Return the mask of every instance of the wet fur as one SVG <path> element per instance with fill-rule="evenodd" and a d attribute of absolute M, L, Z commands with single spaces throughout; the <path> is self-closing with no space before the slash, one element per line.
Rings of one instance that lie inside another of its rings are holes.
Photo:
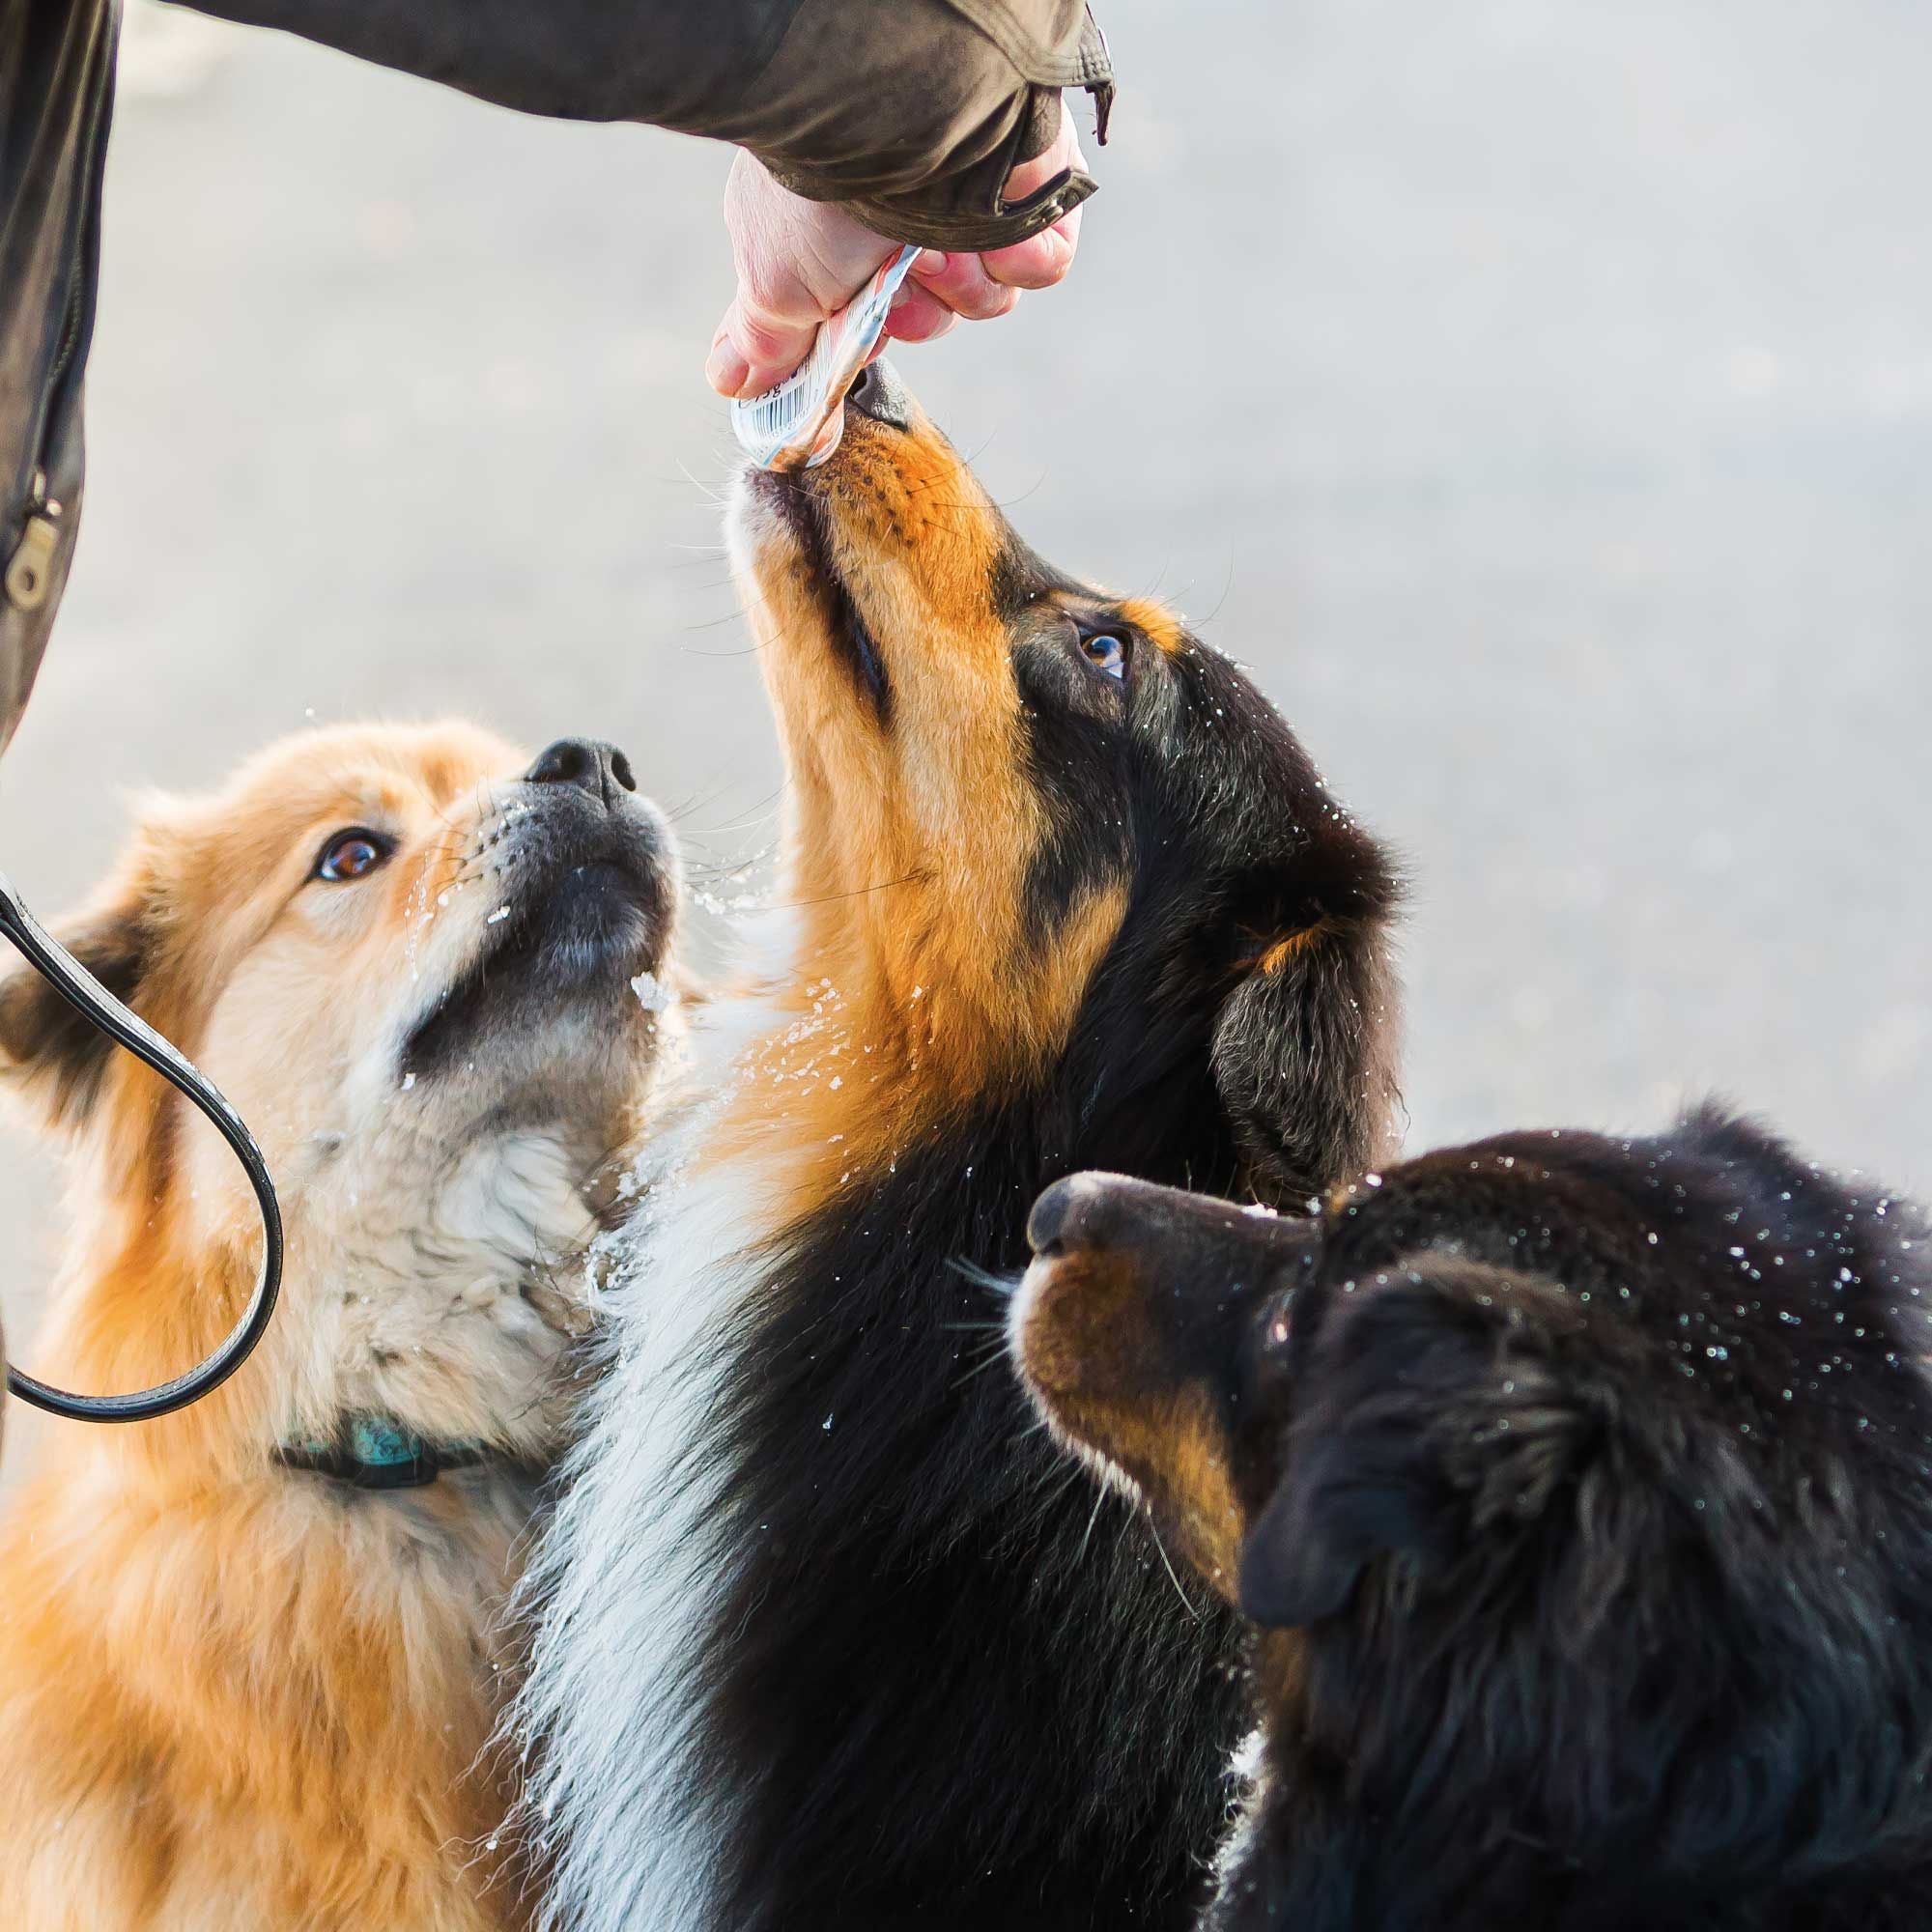
<path fill-rule="evenodd" d="M 1128 1457 L 1158 1520 L 1200 1516 L 1205 1462 L 1233 1514 L 1206 1542 L 1206 1574 L 1258 1624 L 1253 1674 L 1264 1730 L 1261 1773 L 1205 1925 L 1211 1932 L 1468 1932 L 1503 1925 L 1557 1932 L 1905 1932 L 1932 1915 L 1932 1388 L 1924 1369 L 1932 1264 L 1925 1216 L 1872 1181 L 1831 1177 L 1751 1123 L 1708 1108 L 1649 1140 L 1523 1133 L 1426 1156 L 1335 1194 L 1319 1223 L 1254 1224 L 1212 1205 L 1099 1179 L 1077 1208 L 1042 1203 L 1043 1250 L 1015 1309 L 1014 1345 L 1046 1409 L 1092 1454 Z M 1125 1317 L 1111 1355 L 1084 1345 L 1074 1309 L 1111 1284 Z M 1205 1427 L 1177 1427 L 1189 1389 Z"/>
<path fill-rule="evenodd" d="M 711 1103 L 654 1189 L 614 1310 L 608 1372 L 538 1576 L 548 1602 L 524 1714 L 556 1877 L 549 1922 L 575 1927 L 797 1932 L 838 1926 L 1062 1928 L 1186 1922 L 1225 1809 L 1219 1771 L 1239 1718 L 1232 1620 L 1178 1594 L 1159 1549 L 1130 1521 L 1100 1530 L 997 1368 L 998 1299 L 957 1264 L 1016 1264 L 1027 1205 L 1042 1180 L 1092 1158 L 1227 1190 L 1305 1191 L 1371 1153 L 1388 1130 L 1394 1018 L 1382 936 L 1396 890 L 1382 853 L 1329 799 L 1291 733 L 1230 665 L 1151 607 L 1122 607 L 1033 557 L 903 392 L 890 391 L 874 416 L 851 418 L 839 455 L 801 485 L 748 488 L 733 514 L 733 541 L 786 754 L 789 807 L 781 902 L 745 993 L 718 1004 L 694 1041 Z M 1097 681 L 1077 648 L 1081 622 L 1130 628 L 1140 679 L 1126 692 Z"/>
<path fill-rule="evenodd" d="M 455 725 L 310 733 L 267 752 L 213 798 L 145 802 L 135 842 L 67 937 L 85 961 L 198 1059 L 252 1122 L 276 1175 L 290 1236 L 283 1306 L 256 1357 L 201 1406 L 161 1422 L 107 1431 L 11 1417 L 9 1456 L 40 1451 L 0 1529 L 0 1924 L 42 1932 L 477 1932 L 524 1920 L 519 1884 L 497 1836 L 515 1782 L 488 1742 L 517 1659 L 497 1630 L 559 1423 L 553 1370 L 582 1316 L 579 1255 L 599 1214 L 592 1179 L 638 1129 L 656 1044 L 625 976 L 664 957 L 676 892 L 675 861 L 652 813 L 627 806 L 613 845 L 587 799 L 540 798 L 517 781 L 527 759 L 485 733 Z M 243 1183 L 218 1145 L 156 1080 L 76 1025 L 38 980 L 18 970 L 0 980 L 0 1085 L 61 1130 L 72 1152 L 69 1246 L 30 1362 L 75 1388 L 128 1388 L 176 1373 L 228 1329 L 252 1288 L 259 1237 Z M 378 1408 L 433 1436 L 484 1438 L 499 1460 L 412 1491 L 378 1496 L 272 1461 L 275 1444 Z M 615 931 L 609 961 L 567 997 L 536 991 L 503 935 L 554 916 L 560 867 L 608 848 L 637 869 L 633 904 L 582 919 Z M 335 886 L 307 876 L 330 831 L 362 824 L 394 832 L 395 856 L 370 878 Z M 461 1062 L 410 1073 L 404 1062 L 433 1033 L 463 1045 Z M 474 1003 L 478 975 L 494 976 L 496 1008 Z"/>

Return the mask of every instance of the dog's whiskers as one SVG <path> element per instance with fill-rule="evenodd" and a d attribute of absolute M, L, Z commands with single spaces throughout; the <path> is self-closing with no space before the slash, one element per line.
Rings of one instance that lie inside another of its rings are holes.
<path fill-rule="evenodd" d="M 1168 1554 L 1156 1524 L 1149 1512 L 1146 1520 L 1163 1566 L 1176 1593 L 1191 1620 L 1199 1621 L 1200 1613 L 1187 1597 Z"/>
<path fill-rule="evenodd" d="M 1003 1346 L 988 1350 L 984 1359 L 965 1374 L 955 1379 L 952 1386 L 952 1391 L 955 1392 L 966 1384 L 994 1368 L 1002 1366 L 1007 1362 L 1007 1353 Z"/>
<path fill-rule="evenodd" d="M 1074 1562 L 1076 1566 L 1084 1561 L 1097 1520 L 1110 1492 L 1104 1488 L 1096 1488 L 1094 1502 L 1083 1536 L 1075 1555 Z"/>
<path fill-rule="evenodd" d="M 952 1257 L 944 1264 L 950 1270 L 975 1286 L 992 1293 L 1004 1301 L 1009 1301 L 1018 1291 L 1020 1275 L 997 1273 L 961 1257 Z"/>

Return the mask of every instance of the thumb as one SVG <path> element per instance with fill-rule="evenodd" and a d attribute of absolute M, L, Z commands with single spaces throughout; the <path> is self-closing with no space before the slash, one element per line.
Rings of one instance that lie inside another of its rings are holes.
<path fill-rule="evenodd" d="M 723 395 L 745 397 L 763 393 L 791 374 L 807 357 L 821 318 L 779 316 L 750 301 L 741 290 L 728 308 L 714 340 L 705 374 L 715 389 Z"/>

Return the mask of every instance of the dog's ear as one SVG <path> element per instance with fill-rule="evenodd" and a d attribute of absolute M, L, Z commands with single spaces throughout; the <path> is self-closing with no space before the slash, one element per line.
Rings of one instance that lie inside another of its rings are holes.
<path fill-rule="evenodd" d="M 1576 1477 L 1602 1424 L 1591 1391 L 1563 1373 L 1560 1337 L 1576 1327 L 1574 1299 L 1539 1277 L 1455 1260 L 1431 1260 L 1424 1268 L 1392 1271 L 1385 1283 L 1327 1300 L 1317 1336 L 1296 1375 L 1297 1405 L 1277 1487 L 1252 1524 L 1241 1549 L 1238 1595 L 1245 1613 L 1265 1628 L 1290 1628 L 1332 1616 L 1347 1606 L 1365 1569 L 1381 1558 L 1408 1583 L 1426 1586 L 1467 1557 L 1492 1567 L 1507 1561 L 1511 1537 L 1544 1517 L 1561 1489 Z"/>
<path fill-rule="evenodd" d="M 1392 1442 L 1373 1445 L 1359 1438 L 1349 1442 L 1317 1442 L 1298 1445 L 1276 1491 L 1251 1527 L 1239 1552 L 1238 1598 L 1244 1615 L 1265 1629 L 1293 1629 L 1335 1615 L 1348 1606 L 1361 1574 L 1378 1557 L 1396 1558 L 1413 1575 L 1433 1576 L 1445 1560 L 1450 1546 L 1440 1500 L 1430 1493 L 1422 1462 Z M 1395 1451 L 1377 1462 L 1372 1450 Z"/>
<path fill-rule="evenodd" d="M 0 1085 L 23 1097 L 51 1127 L 71 1129 L 86 1122 L 115 1046 L 29 965 L 0 947 Z M 109 991 L 125 1003 L 133 1000 L 148 961 L 151 936 L 142 899 L 133 895 L 77 918 L 54 935 Z"/>
<path fill-rule="evenodd" d="M 1230 928 L 1228 971 L 1233 981 L 1216 1016 L 1211 1044 L 1212 1072 L 1256 1193 L 1277 1205 L 1295 1204 L 1379 1160 L 1395 1136 L 1398 996 L 1386 953 L 1386 933 L 1398 888 L 1379 856 L 1367 844 L 1341 876 L 1315 886 L 1299 875 L 1289 890 L 1264 878 L 1251 882 Z"/>

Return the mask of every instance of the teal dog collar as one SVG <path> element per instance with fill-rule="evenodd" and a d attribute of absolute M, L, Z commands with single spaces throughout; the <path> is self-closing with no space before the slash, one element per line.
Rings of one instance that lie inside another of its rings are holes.
<path fill-rule="evenodd" d="M 430 1441 L 390 1417 L 363 1415 L 345 1417 L 333 1439 L 303 1438 L 278 1445 L 274 1456 L 283 1465 L 324 1475 L 364 1490 L 384 1491 L 421 1487 L 434 1483 L 444 1470 L 475 1465 L 486 1460 L 486 1445 L 474 1440 Z"/>

